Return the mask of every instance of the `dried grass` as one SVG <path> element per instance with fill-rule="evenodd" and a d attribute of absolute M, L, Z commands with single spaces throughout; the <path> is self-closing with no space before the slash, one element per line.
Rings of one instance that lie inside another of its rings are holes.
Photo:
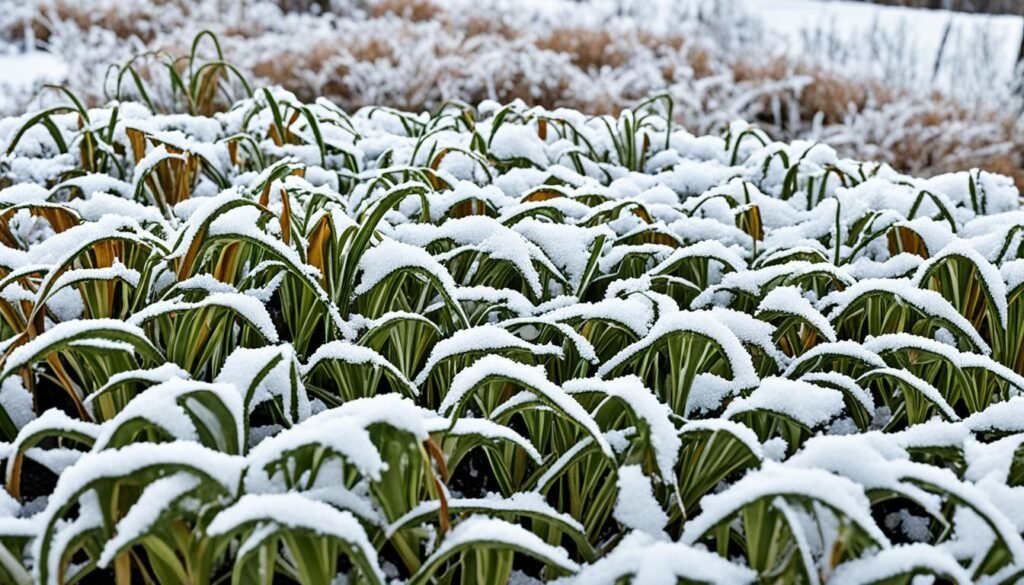
<path fill-rule="evenodd" d="M 435 19 L 442 13 L 442 9 L 436 4 L 429 0 L 378 0 L 370 6 L 370 14 L 375 18 L 394 16 L 413 22 L 422 22 Z"/>

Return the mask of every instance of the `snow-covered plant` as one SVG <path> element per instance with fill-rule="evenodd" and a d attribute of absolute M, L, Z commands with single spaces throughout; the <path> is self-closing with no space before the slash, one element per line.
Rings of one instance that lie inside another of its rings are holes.
<path fill-rule="evenodd" d="M 609 582 L 908 582 L 926 575 L 953 582 L 1013 583 L 1024 574 L 1024 523 L 1017 512 L 1024 495 L 1024 232 L 1018 192 L 1006 177 L 975 171 L 918 179 L 877 164 L 841 159 L 825 144 L 773 142 L 764 131 L 736 122 L 721 136 L 694 136 L 672 123 L 673 100 L 659 95 L 614 118 L 511 104 L 453 102 L 431 115 L 370 106 L 350 114 L 323 99 L 309 104 L 278 88 L 258 88 L 225 112 L 203 117 L 233 69 L 194 59 L 170 91 L 185 114 L 158 113 L 156 101 L 88 109 L 77 103 L 0 122 L 0 424 L 5 493 L 0 494 L 0 582 L 352 583 Z"/>

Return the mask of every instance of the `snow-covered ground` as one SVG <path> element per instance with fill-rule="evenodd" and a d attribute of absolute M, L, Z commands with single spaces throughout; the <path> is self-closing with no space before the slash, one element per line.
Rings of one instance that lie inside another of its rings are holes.
<path fill-rule="evenodd" d="M 966 67 L 983 68 L 994 80 L 1009 81 L 1015 73 L 1024 25 L 1024 18 L 1016 16 L 975 14 L 879 5 L 838 0 L 743 0 L 746 9 L 760 17 L 768 29 L 786 37 L 795 50 L 803 54 L 842 62 L 851 60 L 874 64 L 881 69 L 917 65 L 914 76 L 926 84 L 931 78 L 938 64 L 941 85 L 951 87 L 954 82 L 965 83 L 962 75 Z"/>
<path fill-rule="evenodd" d="M 529 4 L 533 9 L 552 18 L 585 23 L 605 20 L 614 15 L 626 15 L 658 30 L 669 30 L 684 18 L 703 12 L 706 17 L 765 31 L 769 50 L 783 49 L 791 53 L 834 64 L 869 70 L 901 84 L 923 84 L 957 92 L 969 81 L 986 83 L 1010 81 L 1016 72 L 1017 59 L 1024 27 L 1024 18 L 1010 15 L 988 15 L 881 5 L 841 0 L 594 0 L 585 3 L 594 11 L 582 15 L 580 5 L 570 0 L 540 0 Z M 461 0 L 447 0 L 456 6 Z M 745 31 L 731 31 L 742 36 Z"/>
<path fill-rule="evenodd" d="M 31 52 L 0 54 L 0 112 L 9 112 L 16 107 L 22 105 L 24 96 L 39 88 L 43 83 L 61 83 L 66 79 L 67 65 L 60 57 L 51 53 L 36 50 Z"/>

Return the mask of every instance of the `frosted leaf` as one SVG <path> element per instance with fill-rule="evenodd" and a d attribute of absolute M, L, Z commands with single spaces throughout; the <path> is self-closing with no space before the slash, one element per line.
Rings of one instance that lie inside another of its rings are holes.
<path fill-rule="evenodd" d="M 497 543 L 509 546 L 516 550 L 527 552 L 556 565 L 563 570 L 571 572 L 578 570 L 578 564 L 571 560 L 564 549 L 548 544 L 535 534 L 519 526 L 502 520 L 480 516 L 472 516 L 457 524 L 445 537 L 438 548 L 424 564 L 429 566 L 434 558 L 442 558 L 458 548 L 471 546 L 475 543 Z"/>
<path fill-rule="evenodd" d="M 758 313 L 764 312 L 779 313 L 797 316 L 811 324 L 814 328 L 824 336 L 826 341 L 833 342 L 837 340 L 836 333 L 830 322 L 813 307 L 810 301 L 805 298 L 796 287 L 776 287 L 763 297 L 757 309 Z"/>
<path fill-rule="evenodd" d="M 583 525 L 570 515 L 559 512 L 544 500 L 544 496 L 536 492 L 517 492 L 508 497 L 492 494 L 482 498 L 451 498 L 446 501 L 449 513 L 464 513 L 468 512 L 497 514 L 507 512 L 555 519 L 581 534 L 585 531 Z M 422 502 L 391 524 L 386 531 L 390 538 L 399 528 L 407 525 L 411 522 L 441 510 L 441 503 L 437 499 Z"/>
<path fill-rule="evenodd" d="M 834 356 L 846 357 L 863 363 L 872 368 L 883 368 L 887 365 L 876 353 L 855 342 L 846 340 L 829 343 L 822 343 L 815 346 L 790 363 L 783 375 L 788 378 L 805 364 L 814 362 L 818 360 Z"/>
<path fill-rule="evenodd" d="M 190 403 L 194 395 L 209 395 L 215 398 L 226 410 L 232 418 L 234 429 L 223 427 L 215 416 L 201 422 L 223 438 L 230 438 L 233 430 L 235 445 L 245 445 L 242 395 L 233 385 L 217 384 L 175 378 L 148 388 L 133 399 L 102 427 L 94 446 L 96 450 L 104 449 L 127 422 L 142 420 L 166 432 L 175 439 L 183 441 L 199 441 L 199 432 L 193 413 L 205 411 L 204 407 Z"/>
<path fill-rule="evenodd" d="M 882 368 L 873 371 L 865 375 L 876 376 L 889 376 L 897 379 L 909 386 L 926 398 L 929 402 L 933 403 L 948 420 L 958 421 L 959 417 L 938 390 L 933 386 L 925 381 L 902 369 L 890 368 Z"/>
<path fill-rule="evenodd" d="M 141 325 L 154 318 L 172 313 L 215 307 L 224 308 L 234 312 L 242 319 L 258 331 L 269 343 L 276 343 L 278 339 L 278 333 L 269 313 L 259 300 L 251 296 L 238 293 L 213 293 L 199 301 L 189 302 L 178 299 L 156 302 L 137 312 L 132 315 L 128 322 L 137 325 Z"/>
<path fill-rule="evenodd" d="M 887 547 L 890 543 L 874 522 L 871 516 L 869 500 L 860 486 L 850 480 L 816 469 L 800 469 L 766 461 L 760 469 L 749 473 L 726 490 L 717 494 L 707 495 L 700 502 L 702 513 L 685 524 L 681 541 L 688 544 L 696 542 L 710 530 L 742 507 L 750 504 L 761 498 L 782 496 L 806 498 L 823 502 L 833 509 L 841 512 L 880 545 Z"/>
<path fill-rule="evenodd" d="M 971 576 L 952 555 L 938 547 L 918 543 L 894 547 L 875 554 L 853 560 L 838 566 L 829 581 L 832 585 L 864 585 L 923 570 L 947 577 L 958 583 L 965 585 L 974 581 Z"/>
<path fill-rule="evenodd" d="M 109 377 L 106 383 L 94 392 L 88 395 L 84 402 L 88 405 L 95 401 L 98 397 L 103 395 L 113 388 L 129 382 L 152 384 L 157 384 L 176 379 L 186 380 L 191 377 L 189 373 L 173 362 L 169 362 L 151 369 L 131 370 L 117 373 Z"/>
<path fill-rule="evenodd" d="M 296 493 L 281 494 L 247 494 L 215 516 L 206 529 L 212 537 L 229 533 L 247 524 L 259 522 L 273 522 L 283 527 L 307 530 L 319 535 L 335 538 L 345 541 L 367 559 L 371 568 L 375 571 L 377 579 L 383 581 L 383 576 L 378 567 L 376 551 L 356 518 L 349 511 L 340 511 L 325 503 L 310 499 Z"/>
<path fill-rule="evenodd" d="M 385 240 L 364 253 L 358 265 L 360 274 L 359 283 L 354 291 L 354 295 L 361 295 L 369 291 L 384 279 L 401 269 L 416 268 L 437 276 L 442 287 L 451 294 L 454 290 L 455 284 L 451 277 L 441 264 L 423 249 L 393 240 Z"/>
<path fill-rule="evenodd" d="M 259 404 L 280 398 L 284 416 L 291 423 L 308 418 L 311 414 L 309 401 L 304 385 L 297 372 L 298 368 L 293 348 L 289 345 L 258 348 L 237 348 L 228 356 L 214 382 L 232 384 L 246 400 L 247 415 L 251 414 Z M 261 375 L 256 386 L 252 387 L 256 373 Z M 253 371 L 257 365 L 261 369 Z"/>
<path fill-rule="evenodd" d="M 571 290 L 575 291 L 580 284 L 590 258 L 592 247 L 600 237 L 612 235 L 606 226 L 587 228 L 577 226 L 552 224 L 529 218 L 515 224 L 514 229 L 540 247 L 568 280 Z"/>
<path fill-rule="evenodd" d="M 634 376 L 626 376 L 611 380 L 589 379 L 580 379 L 567 381 L 562 388 L 570 395 L 597 391 L 608 397 L 618 398 L 625 402 L 648 427 L 659 473 L 663 481 L 675 483 L 674 469 L 681 442 L 671 418 L 672 413 L 668 406 L 659 401 L 655 395 L 649 388 L 645 387 L 640 379 Z"/>
<path fill-rule="evenodd" d="M 561 356 L 562 349 L 552 345 L 543 345 L 533 344 L 523 340 L 505 329 L 491 325 L 484 325 L 475 328 L 459 330 L 450 337 L 440 341 L 433 347 L 427 360 L 414 382 L 418 387 L 423 385 L 436 365 L 446 359 L 471 352 L 491 352 L 498 350 L 514 349 L 527 351 L 538 356 L 550 355 Z"/>
<path fill-rule="evenodd" d="M 736 585 L 754 583 L 757 574 L 750 569 L 733 563 L 712 552 L 678 543 L 660 541 L 646 533 L 634 532 L 626 535 L 613 550 L 592 564 L 584 567 L 576 576 L 559 580 L 558 584 L 612 585 L 631 575 L 634 583 L 650 585 L 671 585 L 683 580 L 720 585 Z"/>
<path fill-rule="evenodd" d="M 445 432 L 447 436 L 477 436 L 496 441 L 501 440 L 512 442 L 524 450 L 536 464 L 540 464 L 544 458 L 530 440 L 510 428 L 487 419 L 471 418 L 458 418 L 450 429 Z"/>
<path fill-rule="evenodd" d="M 605 376 L 632 357 L 646 349 L 666 335 L 683 332 L 694 333 L 709 338 L 721 347 L 732 371 L 734 383 L 740 387 L 757 384 L 757 378 L 750 356 L 735 335 L 708 312 L 681 312 L 662 316 L 655 324 L 644 338 L 628 346 L 602 365 L 596 373 L 600 376 Z"/>
<path fill-rule="evenodd" d="M 543 368 L 529 366 L 495 354 L 481 358 L 469 367 L 462 370 L 454 378 L 438 409 L 441 414 L 451 414 L 479 384 L 493 378 L 518 382 L 534 393 L 549 401 L 563 412 L 573 421 L 585 429 L 598 443 L 606 454 L 611 456 L 611 448 L 604 439 L 596 423 L 586 411 L 562 389 L 548 380 Z"/>
<path fill-rule="evenodd" d="M 119 551 L 147 533 L 163 512 L 177 500 L 199 485 L 199 481 L 195 477 L 185 473 L 178 473 L 158 480 L 148 485 L 135 503 L 117 523 L 115 536 L 106 542 L 97 563 L 102 568 L 106 568 Z"/>
<path fill-rule="evenodd" d="M 866 295 L 879 292 L 891 295 L 906 304 L 913 307 L 928 317 L 939 318 L 949 323 L 965 335 L 984 353 L 990 353 L 991 349 L 969 321 L 962 315 L 940 294 L 934 291 L 918 289 L 910 280 L 892 280 L 871 279 L 858 282 L 842 291 L 832 293 L 822 299 L 819 309 L 828 310 L 827 317 L 832 322 L 852 303 Z"/>
<path fill-rule="evenodd" d="M 925 283 L 921 282 L 925 276 L 934 265 L 950 257 L 961 257 L 966 259 L 978 269 L 978 276 L 990 294 L 999 319 L 1002 326 L 1006 328 L 1008 311 L 1007 300 L 1007 288 L 999 269 L 963 240 L 955 240 L 943 247 L 940 252 L 920 265 L 911 280 L 914 285 L 920 287 Z"/>

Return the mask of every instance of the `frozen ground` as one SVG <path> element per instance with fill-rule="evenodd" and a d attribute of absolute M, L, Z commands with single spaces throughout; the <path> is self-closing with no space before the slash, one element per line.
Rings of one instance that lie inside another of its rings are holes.
<path fill-rule="evenodd" d="M 908 59 L 919 66 L 915 74 L 922 82 L 931 79 L 937 61 L 945 86 L 955 79 L 958 68 L 955 64 L 975 51 L 983 51 L 985 59 L 975 63 L 991 69 L 993 79 L 1008 81 L 1014 73 L 1023 29 L 1021 17 L 1005 15 L 998 16 L 875 5 L 861 2 L 804 0 L 744 0 L 745 8 L 760 17 L 769 30 L 783 34 L 797 51 L 810 56 L 842 60 L 858 59 L 884 66 L 887 55 L 905 51 Z"/>

